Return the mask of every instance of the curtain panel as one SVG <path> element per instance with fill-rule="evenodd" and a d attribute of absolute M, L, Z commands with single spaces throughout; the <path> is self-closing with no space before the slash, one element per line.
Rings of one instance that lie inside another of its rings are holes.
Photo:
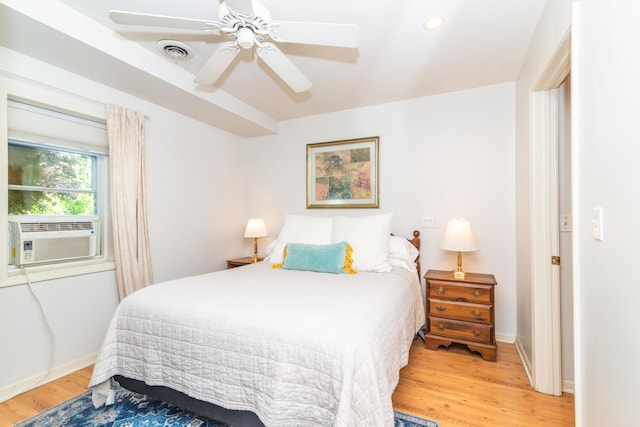
<path fill-rule="evenodd" d="M 116 105 L 107 105 L 107 128 L 110 151 L 110 163 L 113 233 L 117 280 L 120 300 L 135 291 L 153 283 L 147 223 L 145 185 L 145 115 Z"/>

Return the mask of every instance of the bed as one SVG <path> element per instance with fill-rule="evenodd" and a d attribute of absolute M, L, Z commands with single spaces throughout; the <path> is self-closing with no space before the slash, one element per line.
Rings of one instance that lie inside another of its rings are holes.
<path fill-rule="evenodd" d="M 90 383 L 96 405 L 117 383 L 130 390 L 144 393 L 217 420 L 238 426 L 393 426 L 392 394 L 398 381 L 400 369 L 407 364 L 410 346 L 425 319 L 418 267 L 419 231 L 409 241 L 389 234 L 390 215 L 377 215 L 359 219 L 332 217 L 328 220 L 288 215 L 266 261 L 242 267 L 160 283 L 135 292 L 121 302 L 114 315 L 96 362 Z M 326 273 L 316 260 L 335 256 L 340 265 L 329 264 L 344 271 Z M 320 249 L 331 254 L 318 256 Z M 294 262 L 302 258 L 302 268 Z"/>

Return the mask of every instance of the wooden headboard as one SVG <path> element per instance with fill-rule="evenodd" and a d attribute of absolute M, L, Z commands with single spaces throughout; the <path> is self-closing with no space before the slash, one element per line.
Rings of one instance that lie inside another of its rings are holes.
<path fill-rule="evenodd" d="M 419 252 L 421 243 L 420 238 L 420 231 L 418 230 L 414 230 L 413 233 L 413 238 L 411 239 L 406 239 L 414 245 Z M 417 271 L 419 281 L 421 280 L 420 261 L 420 256 L 419 254 L 415 260 Z"/>

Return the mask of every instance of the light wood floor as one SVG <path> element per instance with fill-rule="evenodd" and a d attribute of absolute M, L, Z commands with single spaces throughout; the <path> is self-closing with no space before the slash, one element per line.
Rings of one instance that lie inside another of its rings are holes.
<path fill-rule="evenodd" d="M 531 387 L 514 345 L 499 342 L 497 362 L 484 361 L 475 353 L 470 353 L 465 347 L 452 344 L 450 348 L 434 351 L 425 349 L 421 340 L 415 340 L 412 346 L 409 363 L 401 372 L 400 381 L 393 396 L 394 409 L 440 422 L 440 427 L 465 426 L 507 426 L 512 427 L 523 426 L 574 426 L 574 396 L 566 393 L 559 397 L 537 393 Z"/>
<path fill-rule="evenodd" d="M 424 349 L 422 341 L 416 340 L 412 346 L 409 365 L 402 370 L 400 381 L 393 396 L 394 409 L 440 422 L 440 427 L 463 426 L 510 426 L 574 426 L 574 404 L 573 395 L 567 394 L 557 397 L 537 393 L 529 386 L 527 378 L 513 345 L 499 343 L 498 359 L 496 363 L 485 361 L 461 347 L 433 351 Z M 0 427 L 7 427 L 85 391 L 91 374 L 92 366 L 84 369 L 23 394 L 0 404 Z"/>
<path fill-rule="evenodd" d="M 0 403 L 0 427 L 9 427 L 57 404 L 69 399 L 86 391 L 93 370 L 93 366 L 88 367 L 24 393 L 2 403 Z"/>

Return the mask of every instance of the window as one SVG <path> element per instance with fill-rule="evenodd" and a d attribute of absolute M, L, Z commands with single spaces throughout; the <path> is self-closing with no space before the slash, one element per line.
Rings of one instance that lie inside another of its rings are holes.
<path fill-rule="evenodd" d="M 1 165 L 7 209 L 3 201 L 0 216 L 5 224 L 0 233 L 3 241 L 8 242 L 0 250 L 7 263 L 0 263 L 0 286 L 9 286 L 25 282 L 21 268 L 29 267 L 36 281 L 113 269 L 109 199 L 109 161 L 106 125 L 90 106 L 86 115 L 77 112 L 75 102 L 72 108 L 58 107 L 21 98 L 7 99 L 5 120 L 0 126 L 6 126 L 6 137 L 0 142 L 8 156 L 3 156 Z M 89 232 L 77 230 L 71 226 L 91 224 Z M 39 228 L 30 230 L 34 223 Z"/>
<path fill-rule="evenodd" d="M 8 151 L 8 215 L 19 215 L 43 214 L 52 215 L 90 215 L 97 214 L 97 177 L 98 155 L 84 151 L 67 148 L 51 147 L 36 143 L 9 139 Z"/>

